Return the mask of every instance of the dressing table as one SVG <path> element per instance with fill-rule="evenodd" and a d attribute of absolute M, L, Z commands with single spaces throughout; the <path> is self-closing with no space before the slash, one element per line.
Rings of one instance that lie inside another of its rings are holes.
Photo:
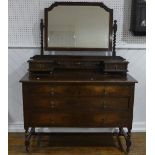
<path fill-rule="evenodd" d="M 54 127 L 97 128 L 119 128 L 118 136 L 124 136 L 126 141 L 126 150 L 128 153 L 131 145 L 131 133 L 133 116 L 134 94 L 135 84 L 137 81 L 128 74 L 128 62 L 123 58 L 119 56 L 116 56 L 116 49 L 115 51 L 116 41 L 117 21 L 113 21 L 113 10 L 109 8 L 102 3 L 90 2 L 54 2 L 49 8 L 45 8 L 45 15 L 44 22 L 42 19 L 40 24 L 41 34 L 41 51 L 40 55 L 36 55 L 28 60 L 29 67 L 28 72 L 20 81 L 22 83 L 23 99 L 24 122 L 25 134 L 25 142 L 26 150 L 29 151 L 30 141 L 32 135 L 35 134 L 35 128 Z M 75 51 L 81 52 L 85 51 L 106 53 L 111 56 L 73 56 Z M 63 51 L 64 55 L 45 55 L 45 51 Z M 66 51 L 71 51 L 73 55 L 65 55 Z"/>

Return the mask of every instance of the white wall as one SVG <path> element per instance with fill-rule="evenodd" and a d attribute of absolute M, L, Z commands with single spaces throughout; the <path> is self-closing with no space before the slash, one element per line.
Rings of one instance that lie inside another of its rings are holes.
<path fill-rule="evenodd" d="M 28 68 L 27 61 L 30 57 L 36 54 L 39 54 L 39 22 L 43 15 L 43 9 L 51 4 L 52 0 L 37 0 L 39 1 L 31 0 L 9 0 L 9 48 L 8 52 L 9 64 L 9 96 L 9 131 L 23 131 L 23 117 L 22 94 L 21 85 L 19 82 L 20 78 L 25 74 Z M 131 0 L 104 0 L 105 4 L 111 8 L 114 8 L 114 16 L 118 21 L 117 51 L 117 55 L 123 56 L 125 58 L 129 61 L 129 72 L 133 77 L 137 79 L 139 83 L 137 85 L 136 83 L 135 98 L 134 114 L 133 129 L 135 131 L 145 131 L 145 125 L 146 93 L 145 95 L 146 87 L 145 82 L 146 78 L 145 75 L 146 69 L 145 52 L 145 37 L 136 37 L 132 35 L 129 31 L 130 12 Z M 93 56 L 94 55 L 102 55 L 98 52 L 94 52 Z M 88 129 L 91 131 L 101 131 L 96 129 Z M 83 52 L 87 55 L 91 53 L 88 52 Z M 58 52 L 56 54 L 60 54 L 63 52 Z M 77 131 L 86 131 L 83 129 Z M 72 52 L 67 52 L 68 55 Z M 75 53 L 79 55 L 79 52 Z"/>

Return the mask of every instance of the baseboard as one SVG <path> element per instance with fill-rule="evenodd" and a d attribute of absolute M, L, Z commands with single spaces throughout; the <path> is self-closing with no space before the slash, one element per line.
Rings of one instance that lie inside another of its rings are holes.
<path fill-rule="evenodd" d="M 132 131 L 135 132 L 146 132 L 146 122 L 135 122 L 133 123 L 133 127 Z"/>
<path fill-rule="evenodd" d="M 110 132 L 115 130 L 117 129 L 103 128 L 77 128 L 79 129 L 75 128 L 45 128 L 43 129 L 37 129 L 38 131 L 45 132 Z M 146 132 L 146 123 L 144 122 L 135 122 L 134 121 L 133 126 L 132 132 Z M 8 129 L 9 132 L 24 132 L 24 127 L 22 123 L 15 123 L 13 124 L 9 124 Z"/>

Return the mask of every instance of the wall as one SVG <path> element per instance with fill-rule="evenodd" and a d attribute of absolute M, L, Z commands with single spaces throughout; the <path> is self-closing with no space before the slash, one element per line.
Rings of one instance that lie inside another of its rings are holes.
<path fill-rule="evenodd" d="M 9 48 L 8 52 L 9 64 L 9 96 L 9 131 L 23 131 L 23 117 L 22 96 L 22 92 L 21 85 L 19 82 L 20 78 L 24 75 L 28 68 L 27 61 L 30 57 L 36 54 L 39 54 L 40 41 L 39 34 L 40 36 L 39 27 L 39 23 L 41 18 L 43 18 L 43 9 L 48 6 L 54 1 L 50 0 L 37 0 L 39 1 L 31 0 L 9 0 Z M 114 9 L 114 19 L 118 20 L 117 45 L 117 55 L 123 56 L 125 58 L 129 61 L 129 72 L 133 77 L 137 79 L 139 83 L 137 85 L 136 83 L 135 98 L 134 114 L 133 129 L 135 131 L 145 131 L 145 116 L 146 96 L 145 92 L 146 90 L 145 79 L 146 81 L 145 72 L 146 72 L 145 67 L 145 37 L 136 37 L 131 34 L 129 30 L 131 5 L 131 0 L 104 0 L 103 2 L 109 7 Z M 51 55 L 52 54 L 62 54 L 62 52 L 58 52 L 52 51 Z M 90 52 L 82 52 L 83 55 L 90 55 Z M 76 131 L 84 131 L 89 130 L 87 129 L 76 129 Z M 102 131 L 98 129 L 89 129 L 91 131 Z M 98 52 L 94 52 L 93 55 L 102 55 Z M 79 55 L 80 53 L 76 51 L 75 55 Z M 67 54 L 71 54 L 71 52 L 67 52 Z M 60 130 L 66 131 L 64 128 Z M 53 129 L 54 131 L 57 130 L 58 129 Z"/>

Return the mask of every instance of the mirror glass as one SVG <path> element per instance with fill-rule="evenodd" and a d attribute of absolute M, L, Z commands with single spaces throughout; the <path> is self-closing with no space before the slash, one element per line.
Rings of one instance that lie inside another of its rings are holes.
<path fill-rule="evenodd" d="M 109 28 L 110 22 L 110 13 L 104 9 L 98 6 L 71 6 L 62 5 L 55 7 L 52 10 L 48 11 L 47 18 L 48 22 L 47 23 L 47 44 L 46 44 L 48 48 L 100 48 L 109 49 L 110 32 Z"/>

